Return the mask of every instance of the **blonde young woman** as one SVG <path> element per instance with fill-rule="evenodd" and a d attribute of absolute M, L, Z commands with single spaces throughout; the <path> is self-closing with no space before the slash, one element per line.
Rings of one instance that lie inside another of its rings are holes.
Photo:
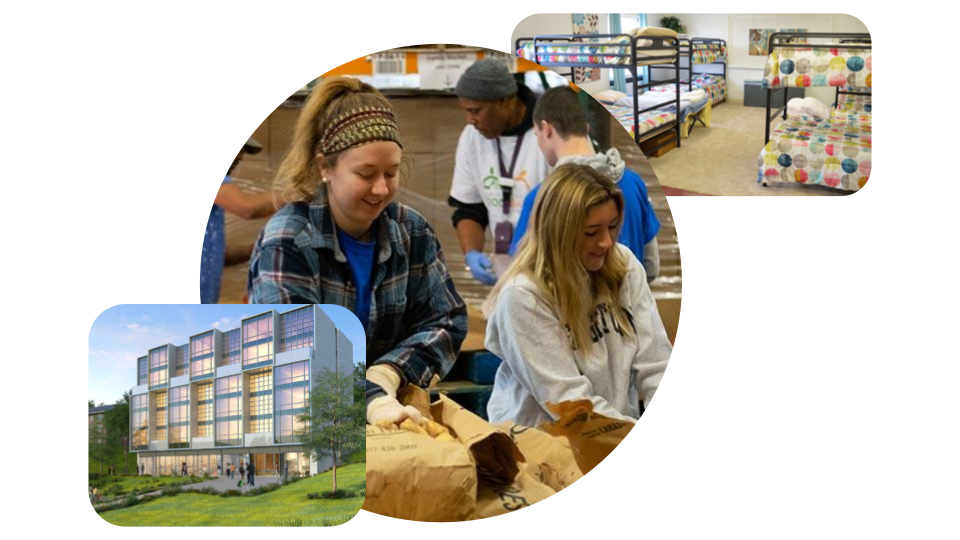
<path fill-rule="evenodd" d="M 352 78 L 336 77 L 325 80 L 314 89 L 299 118 L 291 147 L 277 173 L 277 189 L 286 200 L 295 201 L 278 212 L 261 232 L 250 260 L 250 302 L 336 304 L 352 310 L 363 324 L 367 338 L 367 421 L 372 424 L 384 420 L 399 422 L 408 417 L 421 420 L 416 408 L 399 406 L 395 391 L 404 383 L 426 387 L 435 375 L 442 377 L 451 368 L 467 330 L 466 309 L 446 269 L 443 254 L 436 234 L 420 213 L 393 200 L 399 187 L 402 147 L 396 117 L 388 100 L 373 87 Z"/>
<path fill-rule="evenodd" d="M 490 422 L 512 421 L 531 427 L 554 419 L 546 405 L 569 400 L 589 399 L 598 413 L 617 418 L 637 420 L 640 414 L 639 401 L 648 404 L 656 391 L 672 350 L 647 283 L 643 266 L 627 248 L 616 243 L 624 206 L 623 197 L 613 181 L 587 165 L 568 164 L 557 167 L 543 184 L 535 202 L 529 230 L 521 242 L 517 256 L 492 293 L 494 307 L 487 326 L 486 348 L 503 359 L 487 409 Z"/>

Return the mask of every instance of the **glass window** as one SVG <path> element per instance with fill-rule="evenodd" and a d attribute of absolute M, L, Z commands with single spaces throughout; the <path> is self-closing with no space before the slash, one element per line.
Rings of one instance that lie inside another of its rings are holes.
<path fill-rule="evenodd" d="M 268 313 L 251 320 L 245 321 L 243 325 L 243 350 L 242 354 L 244 369 L 260 367 L 272 363 L 273 357 L 273 349 L 272 314 Z"/>
<path fill-rule="evenodd" d="M 222 349 L 223 351 L 220 366 L 228 365 L 240 362 L 241 357 L 240 352 L 240 345 L 241 329 L 238 328 L 222 334 Z"/>
<path fill-rule="evenodd" d="M 308 413 L 309 407 L 309 368 L 308 361 L 278 366 L 275 371 L 275 402 L 276 406 L 275 415 L 275 443 L 289 443 L 298 442 L 297 431 L 303 428 L 304 424 L 296 420 L 296 415 Z"/>
<path fill-rule="evenodd" d="M 242 420 L 242 398 L 241 375 L 236 375 L 216 380 L 216 433 L 215 442 L 216 446 L 238 446 L 242 444 L 241 424 Z"/>
<path fill-rule="evenodd" d="M 248 412 L 250 420 L 250 433 L 270 433 L 273 429 L 273 377 L 270 370 L 262 371 L 248 374 L 249 388 L 249 407 Z"/>
<path fill-rule="evenodd" d="M 281 325 L 282 329 L 281 342 L 281 351 L 293 350 L 304 347 L 313 346 L 313 306 L 308 307 L 285 313 L 281 315 Z"/>
<path fill-rule="evenodd" d="M 197 426 L 196 437 L 209 437 L 213 435 L 213 382 L 207 382 L 195 385 L 195 398 L 197 401 Z"/>
<path fill-rule="evenodd" d="M 167 440 L 167 392 L 157 392 L 153 394 L 154 402 L 155 427 L 153 440 Z"/>
<path fill-rule="evenodd" d="M 145 356 L 138 359 L 138 385 L 143 385 L 148 383 L 149 370 L 148 367 L 148 358 L 149 357 Z"/>
<path fill-rule="evenodd" d="M 192 338 L 190 344 L 190 360 L 191 380 L 209 378 L 213 377 L 215 365 L 214 350 L 214 335 L 212 331 L 203 335 Z"/>
<path fill-rule="evenodd" d="M 151 389 L 167 385 L 168 372 L 167 359 L 167 347 L 162 347 L 149 352 L 150 376 L 149 385 Z"/>
<path fill-rule="evenodd" d="M 185 386 L 176 387 L 169 390 L 169 404 L 168 408 L 169 414 L 169 448 L 189 448 L 190 409 L 189 386 Z"/>
<path fill-rule="evenodd" d="M 148 394 L 139 394 L 131 397 L 131 450 L 146 450 L 148 446 Z"/>
<path fill-rule="evenodd" d="M 176 359 L 174 365 L 174 377 L 178 377 L 188 374 L 189 358 L 188 345 L 184 345 L 176 348 Z"/>

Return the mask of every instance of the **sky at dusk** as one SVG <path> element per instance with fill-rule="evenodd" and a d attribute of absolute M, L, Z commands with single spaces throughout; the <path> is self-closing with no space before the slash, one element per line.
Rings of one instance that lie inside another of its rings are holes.
<path fill-rule="evenodd" d="M 148 354 L 148 350 L 168 343 L 178 346 L 187 344 L 190 336 L 215 328 L 224 331 L 239 328 L 242 319 L 273 309 L 280 313 L 290 311 L 303 305 L 196 304 L 176 305 L 121 305 L 110 308 L 103 312 L 92 325 L 89 336 L 89 364 L 88 397 L 98 403 L 112 404 L 122 397 L 123 393 L 136 385 L 136 359 Z M 333 305 L 320 305 L 322 309 L 353 344 L 354 363 L 365 362 L 365 334 L 362 326 L 354 314 L 345 308 Z"/>

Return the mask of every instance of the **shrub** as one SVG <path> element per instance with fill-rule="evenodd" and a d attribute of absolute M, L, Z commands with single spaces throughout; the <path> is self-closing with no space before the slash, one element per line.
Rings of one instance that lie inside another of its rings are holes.
<path fill-rule="evenodd" d="M 175 496 L 181 493 L 182 489 L 178 486 L 170 486 L 165 488 L 161 491 L 161 495 L 166 496 Z"/>
<path fill-rule="evenodd" d="M 237 489 L 231 489 L 220 493 L 221 498 L 222 497 L 238 497 L 242 495 L 241 491 Z"/>
<path fill-rule="evenodd" d="M 344 499 L 357 497 L 356 492 L 347 491 L 342 489 L 336 489 L 338 490 L 319 493 L 311 493 L 307 495 L 308 499 Z"/>

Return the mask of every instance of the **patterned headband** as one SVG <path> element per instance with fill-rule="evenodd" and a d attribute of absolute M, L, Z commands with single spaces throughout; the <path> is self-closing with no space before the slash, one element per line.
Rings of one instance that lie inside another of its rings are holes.
<path fill-rule="evenodd" d="M 372 108 L 368 107 L 342 115 L 333 121 L 320 139 L 318 150 L 321 154 L 327 156 L 373 141 L 393 141 L 402 147 L 396 117 L 391 110 L 384 108 Z"/>

